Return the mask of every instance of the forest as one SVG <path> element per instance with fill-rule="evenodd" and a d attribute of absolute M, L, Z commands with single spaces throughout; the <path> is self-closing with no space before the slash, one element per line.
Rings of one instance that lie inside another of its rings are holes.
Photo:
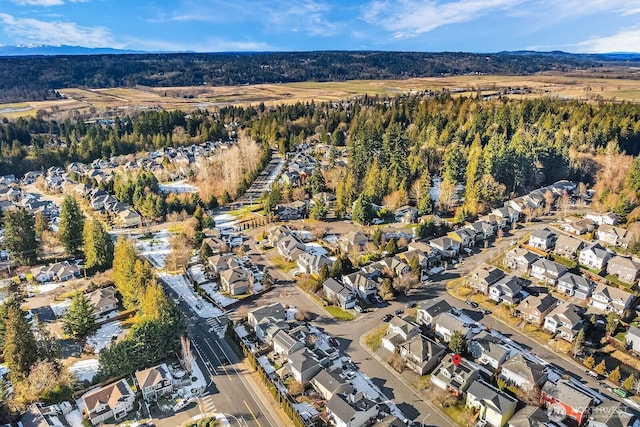
<path fill-rule="evenodd" d="M 543 71 L 563 72 L 601 67 L 605 65 L 628 64 L 615 57 L 594 55 L 542 54 L 528 52 L 516 53 L 476 54 L 455 52 L 433 53 L 405 52 L 332 52 L 245 53 L 199 53 L 63 56 L 30 56 L 0 57 L 0 102 L 19 102 L 59 98 L 55 89 L 75 87 L 99 88 L 147 86 L 158 87 L 206 85 L 216 86 L 313 81 L 339 81 L 361 79 L 397 79 L 470 74 L 527 75 Z"/>

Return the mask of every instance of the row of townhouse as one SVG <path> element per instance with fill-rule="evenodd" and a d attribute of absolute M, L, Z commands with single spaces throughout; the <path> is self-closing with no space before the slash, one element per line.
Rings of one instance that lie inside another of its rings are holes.
<path fill-rule="evenodd" d="M 613 403 L 609 401 L 603 402 L 600 395 L 531 353 L 517 343 L 493 330 L 486 330 L 440 298 L 420 304 L 417 311 L 417 322 L 433 333 L 435 340 L 423 334 L 416 334 L 400 345 L 398 351 L 409 367 L 422 375 L 431 371 L 431 382 L 436 386 L 464 400 L 467 407 L 474 409 L 474 418 L 488 425 L 498 427 L 508 425 L 516 427 L 527 425 L 533 417 L 542 422 L 535 425 L 546 425 L 554 419 L 549 408 L 555 409 L 562 408 L 565 418 L 581 425 L 588 422 L 592 425 L 631 425 L 638 419 L 634 414 L 627 416 L 623 406 L 617 403 L 620 414 L 608 413 L 609 419 L 618 422 L 624 420 L 623 424 L 598 424 L 604 417 L 596 412 L 599 405 L 603 403 L 608 407 Z M 441 332 L 448 327 L 461 332 L 468 338 L 468 353 L 456 364 L 438 341 L 446 343 L 446 335 Z M 542 410 L 535 406 L 526 406 L 517 412 L 521 405 L 515 397 L 491 385 L 496 376 L 526 394 L 539 397 L 539 404 L 548 410 Z M 417 357 L 418 351 L 408 352 L 402 347 L 414 345 L 419 349 L 423 348 L 417 343 L 429 343 L 425 348 L 436 349 L 423 351 L 425 355 L 431 353 L 430 359 Z M 564 316 L 572 318 L 570 307 L 565 307 L 569 312 L 555 309 L 551 317 L 560 319 Z M 407 329 L 400 320 L 390 328 L 396 335 Z M 563 417 L 555 417 L 556 422 Z M 428 369 L 421 370 L 426 365 Z"/>
<path fill-rule="evenodd" d="M 142 224 L 142 216 L 134 209 L 129 204 L 121 202 L 114 196 L 101 189 L 88 187 L 84 184 L 79 184 L 74 187 L 74 191 L 79 195 L 87 200 L 91 208 L 99 212 L 114 215 L 116 224 L 125 228 L 132 227 L 140 227 Z"/>
<path fill-rule="evenodd" d="M 252 266 L 247 260 L 243 260 L 231 253 L 224 253 L 210 256 L 207 260 L 206 268 L 209 272 L 209 276 L 219 279 L 222 290 L 233 296 L 247 294 L 254 284 L 259 283 L 262 279 L 262 273 L 259 269 Z"/>

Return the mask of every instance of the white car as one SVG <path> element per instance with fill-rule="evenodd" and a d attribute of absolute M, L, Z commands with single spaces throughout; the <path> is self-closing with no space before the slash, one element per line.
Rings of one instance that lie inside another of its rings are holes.
<path fill-rule="evenodd" d="M 374 218 L 372 221 L 373 224 L 375 225 L 379 225 L 384 223 L 385 221 L 383 219 L 379 218 Z"/>

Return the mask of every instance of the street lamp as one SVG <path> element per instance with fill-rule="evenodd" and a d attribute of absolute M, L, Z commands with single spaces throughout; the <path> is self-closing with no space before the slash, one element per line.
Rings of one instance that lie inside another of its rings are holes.
<path fill-rule="evenodd" d="M 422 427 L 425 427 L 425 420 L 432 414 L 430 413 L 428 414 L 424 417 L 423 418 L 421 425 L 422 423 Z"/>

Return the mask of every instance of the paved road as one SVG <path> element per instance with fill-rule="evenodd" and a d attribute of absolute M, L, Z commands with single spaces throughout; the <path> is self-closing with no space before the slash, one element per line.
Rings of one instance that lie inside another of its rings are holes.
<path fill-rule="evenodd" d="M 198 365 L 209 381 L 204 393 L 196 403 L 192 403 L 173 417 L 154 421 L 160 427 L 174 427 L 183 417 L 185 422 L 202 414 L 210 415 L 214 412 L 227 414 L 232 426 L 239 425 L 249 427 L 279 427 L 282 423 L 265 401 L 265 397 L 249 376 L 250 372 L 245 372 L 239 358 L 224 339 L 220 338 L 215 331 L 222 329 L 223 318 L 218 323 L 213 319 L 203 319 L 197 316 L 186 302 L 181 301 L 178 294 L 160 279 L 168 293 L 178 302 L 178 306 L 188 323 L 188 334 L 192 342 L 192 351 Z"/>

